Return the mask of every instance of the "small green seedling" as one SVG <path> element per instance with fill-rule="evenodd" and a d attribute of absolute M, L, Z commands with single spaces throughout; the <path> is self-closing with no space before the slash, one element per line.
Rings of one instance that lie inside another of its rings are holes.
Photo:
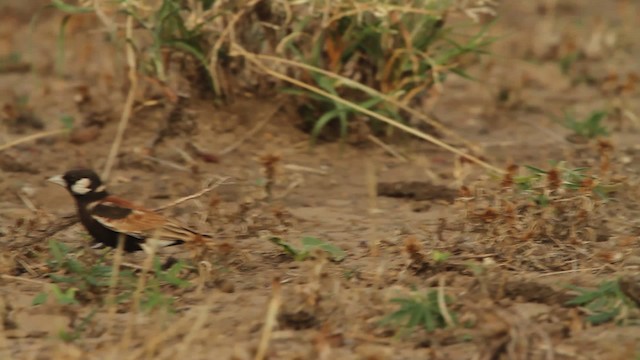
<path fill-rule="evenodd" d="M 346 252 L 342 249 L 334 245 L 314 237 L 305 237 L 301 239 L 301 248 L 297 248 L 281 239 L 276 237 L 273 237 L 268 240 L 281 247 L 287 254 L 292 256 L 295 261 L 303 261 L 310 257 L 316 249 L 326 252 L 333 261 L 342 261 L 346 256 Z"/>
<path fill-rule="evenodd" d="M 408 330 L 412 330 L 417 327 L 423 328 L 425 331 L 431 332 L 439 328 L 445 328 L 447 325 L 445 318 L 442 313 L 438 301 L 438 292 L 434 290 L 430 290 L 425 294 L 417 294 L 405 297 L 391 299 L 391 302 L 401 305 L 399 309 L 387 316 L 381 321 L 381 325 L 394 324 Z M 449 296 L 445 296 L 445 306 L 452 302 Z M 449 312 L 455 323 L 456 319 L 455 313 Z"/>
<path fill-rule="evenodd" d="M 74 120 L 73 116 L 65 114 L 60 117 L 60 121 L 65 129 L 69 130 L 73 128 Z"/>
<path fill-rule="evenodd" d="M 75 298 L 76 292 L 79 290 L 76 288 L 69 288 L 65 290 L 61 289 L 57 284 L 52 284 L 50 289 L 52 294 L 56 300 L 59 305 L 65 305 L 78 304 L 78 300 Z M 42 304 L 46 302 L 49 294 L 46 292 L 39 292 L 34 298 L 31 305 L 38 305 Z"/>
<path fill-rule="evenodd" d="M 608 114 L 606 111 L 593 111 L 587 118 L 581 121 L 577 119 L 575 114 L 571 112 L 565 112 L 564 119 L 561 123 L 567 128 L 573 131 L 575 135 L 588 139 L 592 139 L 601 136 L 605 136 L 609 135 L 608 129 L 601 124 Z"/>
<path fill-rule="evenodd" d="M 442 263 L 447 261 L 452 255 L 450 252 L 443 252 L 436 250 L 434 250 L 431 255 L 434 262 L 438 263 Z"/>

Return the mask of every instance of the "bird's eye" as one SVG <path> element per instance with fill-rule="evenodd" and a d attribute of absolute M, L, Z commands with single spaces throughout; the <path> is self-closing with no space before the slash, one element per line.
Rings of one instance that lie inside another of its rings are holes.
<path fill-rule="evenodd" d="M 75 181 L 71 187 L 71 191 L 75 194 L 82 195 L 86 194 L 92 191 L 91 186 L 91 180 L 88 178 L 82 178 L 80 179 Z"/>

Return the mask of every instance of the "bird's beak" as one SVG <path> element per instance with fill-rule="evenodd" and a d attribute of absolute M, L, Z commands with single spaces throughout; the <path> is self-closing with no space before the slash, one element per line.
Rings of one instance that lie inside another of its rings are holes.
<path fill-rule="evenodd" d="M 47 179 L 47 181 L 54 183 L 61 186 L 66 187 L 67 185 L 62 175 L 57 175 Z"/>

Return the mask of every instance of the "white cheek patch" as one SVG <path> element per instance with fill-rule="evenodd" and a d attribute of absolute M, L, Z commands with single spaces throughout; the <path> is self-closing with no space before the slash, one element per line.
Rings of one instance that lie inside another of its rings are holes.
<path fill-rule="evenodd" d="M 92 191 L 91 187 L 90 189 L 91 184 L 91 180 L 88 178 L 84 178 L 77 180 L 71 187 L 71 191 L 75 194 L 82 195 L 86 194 Z"/>

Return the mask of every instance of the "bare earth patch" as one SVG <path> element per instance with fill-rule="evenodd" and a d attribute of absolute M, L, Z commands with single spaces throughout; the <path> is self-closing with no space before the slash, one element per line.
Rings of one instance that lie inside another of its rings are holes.
<path fill-rule="evenodd" d="M 0 150 L 0 358 L 31 359 L 179 358 L 200 359 L 253 359 L 260 350 L 264 331 L 271 331 L 265 356 L 272 359 L 637 359 L 640 355 L 639 311 L 640 227 L 638 220 L 640 150 L 638 146 L 640 98 L 633 79 L 638 72 L 638 5 L 630 1 L 596 2 L 563 1 L 551 9 L 534 2 L 504 2 L 492 31 L 503 37 L 492 46 L 490 55 L 468 70 L 478 81 L 450 77 L 432 110 L 446 126 L 480 147 L 493 164 L 508 170 L 506 175 L 487 174 L 485 170 L 436 147 L 403 134 L 384 140 L 410 161 L 406 161 L 373 144 L 321 143 L 310 149 L 307 135 L 295 126 L 299 121 L 285 99 L 239 96 L 233 104 L 221 106 L 195 97 L 173 104 L 160 101 L 137 102 L 109 184 L 111 192 L 154 208 L 197 192 L 223 176 L 230 179 L 210 193 L 162 211 L 216 237 L 216 244 L 200 255 L 175 247 L 159 252 L 162 262 L 171 256 L 187 263 L 174 278 L 158 278 L 154 294 L 163 295 L 146 310 L 133 314 L 130 298 L 110 307 L 103 304 L 109 288 L 82 278 L 74 302 L 62 303 L 52 288 L 55 279 L 73 272 L 60 263 L 73 260 L 85 266 L 113 263 L 113 253 L 90 249 L 87 234 L 73 219 L 74 204 L 66 192 L 44 182 L 45 178 L 78 165 L 102 169 L 114 137 L 126 91 L 126 77 L 111 47 L 100 47 L 91 23 L 71 20 L 63 75 L 56 75 L 53 68 L 60 14 L 45 11 L 29 36 L 30 7 L 2 5 L 0 16 L 0 55 L 32 51 L 29 64 L 0 65 L 0 106 L 4 106 L 0 131 L 0 147 L 22 137 L 60 128 L 69 116 L 76 121 L 73 134 L 49 136 Z M 431 331 L 386 319 L 401 307 L 395 298 L 428 300 L 431 292 L 443 326 Z M 559 121 L 569 109 L 581 120 L 599 109 L 610 109 L 606 137 L 579 140 Z M 126 254 L 123 260 L 122 290 L 129 275 L 138 280 L 145 254 Z M 571 303 L 586 288 L 614 301 L 599 309 L 588 303 Z M 327 249 L 305 248 L 304 238 L 315 238 L 346 251 L 345 259 L 336 259 Z M 63 260 L 53 262 L 50 239 L 69 248 Z M 149 84 L 138 97 L 152 99 L 161 91 Z M 265 327 L 271 306 L 277 309 L 273 328 Z M 621 310 L 602 322 L 596 321 L 618 306 Z M 40 293 L 50 294 L 42 304 L 32 305 Z M 605 287 L 621 278 L 620 289 Z M 294 250 L 275 244 L 274 237 Z"/>

